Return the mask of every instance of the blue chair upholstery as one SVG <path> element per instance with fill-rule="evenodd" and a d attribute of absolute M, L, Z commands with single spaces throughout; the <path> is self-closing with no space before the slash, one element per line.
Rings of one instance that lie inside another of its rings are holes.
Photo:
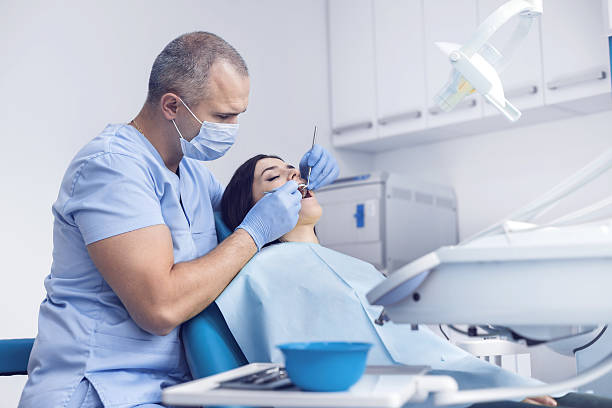
<path fill-rule="evenodd" d="M 6 339 L 0 340 L 0 376 L 21 375 L 27 375 L 27 367 L 32 347 L 35 339 L 29 338 L 26 339 Z"/>
<path fill-rule="evenodd" d="M 200 378 L 212 375 L 248 364 L 248 362 L 232 334 L 216 303 L 212 303 L 203 311 L 182 326 L 182 338 L 187 359 L 193 378 Z M 219 243 L 232 233 L 223 223 L 220 213 L 215 213 L 216 227 Z"/>
<path fill-rule="evenodd" d="M 212 303 L 203 311 L 182 326 L 182 338 L 187 361 L 193 378 L 201 378 L 239 367 L 249 363 L 231 333 L 216 303 Z"/>
<path fill-rule="evenodd" d="M 229 236 L 232 232 L 225 224 L 222 218 L 222 216 L 220 212 L 215 212 L 214 214 L 216 231 L 219 244 L 221 242 Z"/>

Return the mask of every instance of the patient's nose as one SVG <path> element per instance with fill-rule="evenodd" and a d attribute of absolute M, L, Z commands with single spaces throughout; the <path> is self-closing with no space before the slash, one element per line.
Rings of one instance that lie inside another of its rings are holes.
<path fill-rule="evenodd" d="M 300 175 L 298 170 L 296 169 L 290 169 L 289 176 L 289 180 L 293 180 L 297 182 L 301 181 L 300 180 Z"/>

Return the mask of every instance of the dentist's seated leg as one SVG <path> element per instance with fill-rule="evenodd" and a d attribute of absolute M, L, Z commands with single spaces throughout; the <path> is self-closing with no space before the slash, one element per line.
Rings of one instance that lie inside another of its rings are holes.
<path fill-rule="evenodd" d="M 253 362 L 283 362 L 283 357 L 275 345 L 295 341 L 364 341 L 374 344 L 367 359 L 369 365 L 388 365 L 400 363 L 411 365 L 430 365 L 435 373 L 452 375 L 462 389 L 502 386 L 522 386 L 541 383 L 536 380 L 522 377 L 476 358 L 439 337 L 422 325 L 418 331 L 412 331 L 409 325 L 396 325 L 390 322 L 381 327 L 372 323 L 380 314 L 382 308 L 368 304 L 364 294 L 385 278 L 372 265 L 319 245 L 314 227 L 323 212 L 314 192 L 305 192 L 296 227 L 256 255 L 233 280 L 216 301 L 233 335 L 248 361 Z M 298 171 L 277 157 L 257 156 L 244 163 L 237 171 L 225 190 L 221 205 L 224 221 L 230 229 L 236 228 L 253 205 L 269 191 L 278 189 L 289 180 L 302 181 Z M 568 407 L 612 407 L 610 400 L 594 397 L 598 404 L 591 404 L 583 398 L 578 403 L 574 397 L 567 397 Z M 526 407 L 534 405 L 517 402 L 478 404 L 474 407 Z M 539 397 L 526 402 L 552 406 L 556 404 L 550 397 Z"/>
<path fill-rule="evenodd" d="M 92 384 L 85 378 L 77 385 L 76 389 L 65 406 L 67 408 L 104 408 L 104 405 Z M 158 404 L 138 404 L 137 408 L 163 408 L 163 406 Z"/>
<path fill-rule="evenodd" d="M 77 387 L 66 406 L 66 408 L 103 408 L 103 404 L 98 395 L 95 389 L 89 381 L 84 377 L 77 386 Z"/>

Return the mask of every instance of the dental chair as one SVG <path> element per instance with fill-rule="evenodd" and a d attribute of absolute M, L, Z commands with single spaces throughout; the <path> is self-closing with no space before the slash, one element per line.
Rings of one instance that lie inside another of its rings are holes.
<path fill-rule="evenodd" d="M 198 315 L 182 326 L 182 334 L 186 356 L 193 378 L 200 378 L 215 374 L 247 364 L 248 362 L 230 331 L 224 318 L 216 304 L 213 303 Z M 24 339 L 0 339 L 0 376 L 21 375 L 27 375 L 27 366 L 34 341 L 33 337 Z M 219 243 L 232 233 L 224 224 L 219 213 L 215 213 L 215 222 Z M 196 347 L 196 343 L 204 344 L 204 346 Z"/>
<path fill-rule="evenodd" d="M 187 361 L 192 375 L 194 379 L 212 375 L 248 364 L 247 360 L 229 329 L 226 322 L 215 302 L 189 321 L 183 324 L 181 333 Z M 229 236 L 231 232 L 223 222 L 220 213 L 215 213 L 215 224 L 219 243 Z"/>
<path fill-rule="evenodd" d="M 0 340 L 0 376 L 27 375 L 27 367 L 31 350 L 33 346 L 34 340 L 33 338 L 26 338 L 22 339 L 4 339 Z"/>

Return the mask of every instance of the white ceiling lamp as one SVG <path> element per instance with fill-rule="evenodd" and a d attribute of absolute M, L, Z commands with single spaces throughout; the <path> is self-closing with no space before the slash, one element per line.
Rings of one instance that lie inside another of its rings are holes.
<path fill-rule="evenodd" d="M 505 98 L 503 87 L 499 74 L 505 69 L 514 53 L 528 33 L 535 18 L 543 13 L 542 0 L 511 0 L 500 7 L 481 23 L 472 39 L 463 45 L 445 42 L 435 43 L 448 57 L 453 68 L 448 82 L 435 98 L 435 102 L 443 111 L 450 111 L 466 96 L 476 91 L 480 93 L 507 118 L 513 122 L 520 118 L 521 112 Z M 491 36 L 502 26 L 515 16 L 519 16 L 519 22 L 503 53 L 499 51 L 488 42 Z"/>

